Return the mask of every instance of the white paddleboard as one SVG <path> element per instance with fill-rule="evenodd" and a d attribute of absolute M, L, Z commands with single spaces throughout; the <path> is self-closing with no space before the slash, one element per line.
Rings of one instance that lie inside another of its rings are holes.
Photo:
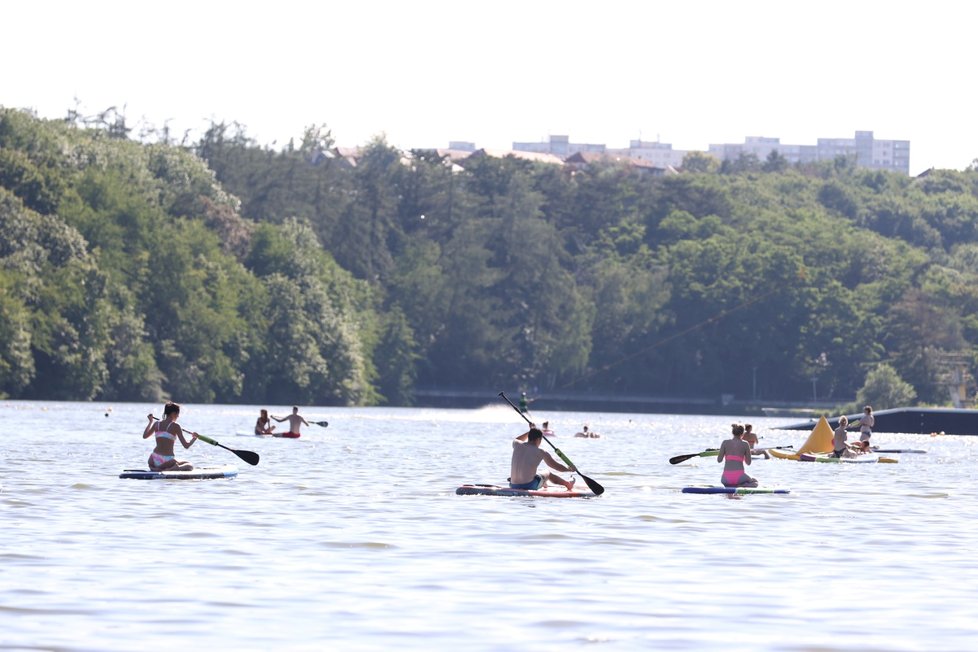
<path fill-rule="evenodd" d="M 221 466 L 199 467 L 189 471 L 156 471 L 137 469 L 126 469 L 120 475 L 120 479 L 144 479 L 148 480 L 155 479 L 171 480 L 180 479 L 206 479 L 229 478 L 235 477 L 238 473 L 237 467 L 229 465 Z"/>

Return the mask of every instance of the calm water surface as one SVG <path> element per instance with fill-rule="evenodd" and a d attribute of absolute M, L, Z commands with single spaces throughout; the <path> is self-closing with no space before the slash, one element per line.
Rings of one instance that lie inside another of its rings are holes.
<path fill-rule="evenodd" d="M 161 405 L 137 404 L 105 404 L 0 402 L 0 649 L 131 650 L 154 648 L 269 650 L 812 650 L 973 650 L 978 648 L 978 621 L 973 614 L 978 592 L 978 509 L 975 498 L 978 437 L 876 435 L 887 447 L 927 449 L 926 455 L 901 455 L 899 464 L 835 465 L 760 459 L 749 469 L 764 485 L 791 488 L 789 496 L 756 495 L 737 499 L 679 493 L 686 484 L 718 484 L 721 466 L 708 457 L 670 466 L 668 458 L 720 444 L 735 417 L 552 412 L 545 414 L 557 432 L 553 442 L 608 491 L 600 498 L 568 500 L 455 496 L 454 487 L 466 482 L 503 482 L 508 474 L 511 438 L 525 429 L 519 416 L 505 404 L 473 410 L 303 408 L 307 420 L 329 420 L 329 428 L 306 427 L 300 440 L 250 438 L 258 406 L 185 406 L 180 422 L 233 448 L 260 452 L 262 463 L 252 468 L 228 451 L 199 442 L 182 456 L 199 465 L 236 464 L 237 479 L 184 482 L 119 480 L 120 470 L 143 467 L 153 444 L 140 438 L 147 412 L 161 413 Z M 771 429 L 794 419 L 751 418 L 765 445 L 800 445 L 808 434 Z M 586 440 L 571 436 L 586 422 L 604 437 Z M 278 415 L 289 407 L 268 406 Z"/>

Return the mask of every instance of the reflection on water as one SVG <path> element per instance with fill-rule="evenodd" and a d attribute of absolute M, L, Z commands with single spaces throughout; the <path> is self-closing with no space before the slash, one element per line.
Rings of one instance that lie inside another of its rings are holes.
<path fill-rule="evenodd" d="M 721 466 L 709 457 L 670 466 L 669 457 L 717 446 L 736 417 L 549 413 L 555 444 L 586 473 L 608 489 L 599 499 L 545 500 L 454 495 L 454 487 L 465 482 L 503 482 L 509 470 L 510 439 L 526 427 L 507 405 L 476 410 L 302 409 L 309 420 L 329 420 L 329 428 L 306 428 L 299 440 L 248 437 L 258 406 L 185 406 L 180 422 L 231 447 L 261 453 L 261 464 L 252 468 L 225 450 L 199 442 L 184 455 L 199 465 L 235 463 L 241 473 L 233 480 L 174 482 L 119 480 L 119 471 L 144 465 L 151 444 L 140 437 L 150 405 L 104 404 L 0 402 L 5 441 L 0 467 L 0 649 L 132 650 L 145 647 L 342 650 L 435 649 L 499 650 L 593 647 L 614 650 L 969 650 L 978 636 L 969 606 L 977 596 L 975 477 L 978 438 L 877 435 L 886 446 L 927 449 L 891 465 L 833 465 L 759 459 L 750 470 L 765 485 L 791 488 L 791 495 L 721 496 L 681 494 L 683 485 L 718 483 Z M 785 420 L 752 418 L 764 445 L 801 444 L 806 433 L 771 430 Z M 604 436 L 600 440 L 571 437 L 585 421 Z"/>

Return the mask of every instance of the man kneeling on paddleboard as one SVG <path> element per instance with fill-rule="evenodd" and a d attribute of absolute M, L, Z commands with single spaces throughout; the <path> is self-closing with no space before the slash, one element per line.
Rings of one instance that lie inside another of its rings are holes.
<path fill-rule="evenodd" d="M 540 448 L 543 440 L 543 434 L 538 428 L 532 427 L 529 431 L 520 435 L 514 439 L 511 465 L 510 488 L 536 490 L 546 485 L 548 481 L 564 486 L 567 490 L 571 490 L 577 480 L 568 481 L 553 473 L 548 473 L 544 475 L 537 474 L 537 469 L 540 463 L 544 462 L 552 469 L 566 473 L 577 472 L 576 468 L 572 466 L 565 466 L 556 461 L 550 454 Z"/>

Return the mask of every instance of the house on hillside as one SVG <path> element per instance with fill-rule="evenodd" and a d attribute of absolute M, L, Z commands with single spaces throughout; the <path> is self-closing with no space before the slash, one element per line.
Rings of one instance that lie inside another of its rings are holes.
<path fill-rule="evenodd" d="M 508 150 L 489 149 L 483 148 L 471 153 L 465 160 L 473 159 L 474 160 L 485 157 L 502 158 L 509 156 L 519 159 L 535 162 L 561 166 L 565 163 L 560 157 L 552 154 L 532 152 Z M 463 166 L 465 162 L 461 162 Z"/>
<path fill-rule="evenodd" d="M 620 155 L 585 152 L 578 152 L 565 159 L 564 164 L 576 170 L 581 170 L 593 164 L 620 164 L 638 172 L 652 176 L 663 176 L 667 174 L 677 174 L 676 170 L 670 166 L 664 168 L 659 167 L 648 161 Z"/>

